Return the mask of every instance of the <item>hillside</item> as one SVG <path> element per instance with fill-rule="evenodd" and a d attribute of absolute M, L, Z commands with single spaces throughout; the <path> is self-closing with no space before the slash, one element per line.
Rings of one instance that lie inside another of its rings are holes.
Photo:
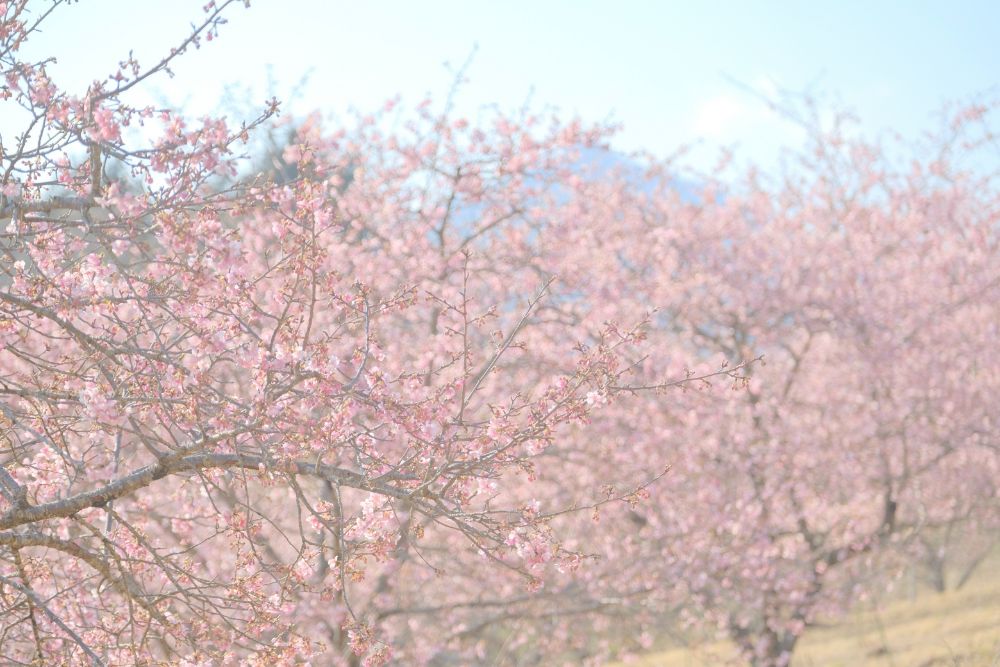
<path fill-rule="evenodd" d="M 878 604 L 868 603 L 862 605 L 839 623 L 807 632 L 792 662 L 792 667 L 958 667 L 1000 667 L 1000 556 L 995 556 L 991 562 L 985 564 L 962 590 L 943 593 L 922 591 L 912 598 Z M 670 648 L 627 663 L 639 667 L 701 667 L 727 664 L 738 665 L 731 644 L 720 642 L 693 649 Z"/>

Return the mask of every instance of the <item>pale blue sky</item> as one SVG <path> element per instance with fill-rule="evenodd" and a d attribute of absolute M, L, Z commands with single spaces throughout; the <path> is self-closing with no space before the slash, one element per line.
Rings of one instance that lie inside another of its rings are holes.
<path fill-rule="evenodd" d="M 452 77 L 443 62 L 462 63 L 478 43 L 478 51 L 456 108 L 470 117 L 485 103 L 517 108 L 530 96 L 537 108 L 552 107 L 593 120 L 611 118 L 625 125 L 616 144 L 625 149 L 645 148 L 662 155 L 701 135 L 710 146 L 738 142 L 743 155 L 767 161 L 777 145 L 795 140 L 794 132 L 726 77 L 732 77 L 766 93 L 776 88 L 817 91 L 857 111 L 871 131 L 890 127 L 910 134 L 929 127 L 942 103 L 996 87 L 1000 80 L 1000 2 L 630 2 L 510 1 L 505 2 L 415 1 L 253 0 L 251 9 L 233 8 L 219 39 L 184 57 L 173 82 L 163 77 L 156 82 L 165 97 L 201 114 L 218 106 L 225 83 L 248 87 L 264 100 L 270 64 L 279 97 L 287 97 L 296 82 L 308 74 L 308 83 L 291 108 L 298 113 L 314 108 L 337 114 L 349 108 L 374 109 L 395 93 L 414 105 L 429 91 L 442 103 Z M 132 47 L 142 62 L 151 62 L 182 37 L 206 0 L 85 0 L 61 10 L 31 47 L 34 54 L 56 54 L 61 62 L 50 70 L 59 83 L 82 90 L 90 79 L 112 71 Z"/>

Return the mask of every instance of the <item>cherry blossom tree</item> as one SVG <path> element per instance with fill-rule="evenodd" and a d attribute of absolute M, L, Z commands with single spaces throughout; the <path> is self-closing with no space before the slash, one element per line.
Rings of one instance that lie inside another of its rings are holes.
<path fill-rule="evenodd" d="M 952 112 L 943 134 L 921 145 L 874 145 L 853 137 L 843 125 L 813 135 L 812 143 L 778 179 L 754 171 L 742 179 L 706 179 L 699 197 L 684 202 L 665 174 L 644 181 L 663 185 L 658 193 L 619 189 L 594 195 L 632 213 L 617 217 L 618 253 L 633 279 L 621 274 L 577 275 L 578 281 L 602 282 L 623 312 L 647 303 L 660 307 L 659 325 L 650 335 L 673 337 L 687 359 L 763 354 L 766 364 L 753 367 L 747 391 L 721 400 L 713 393 L 699 394 L 687 414 L 635 403 L 601 416 L 594 426 L 611 436 L 629 429 L 633 460 L 669 449 L 672 469 L 640 511 L 616 510 L 617 539 L 608 538 L 610 590 L 649 590 L 646 609 L 636 615 L 635 637 L 672 614 L 723 632 L 754 665 L 786 665 L 806 626 L 834 616 L 866 595 L 857 576 L 956 520 L 989 527 L 997 518 L 1000 463 L 996 401 L 1000 367 L 989 352 L 1000 310 L 1000 270 L 997 265 L 1000 196 L 990 156 L 997 146 L 988 121 L 996 107 L 975 105 Z M 902 168 L 892 154 L 917 156 Z M 606 180 L 589 185 L 597 191 L 613 186 Z M 567 243 L 568 254 L 581 244 Z"/>
<path fill-rule="evenodd" d="M 213 3 L 179 47 L 150 67 L 131 59 L 84 91 L 64 91 L 20 49 L 61 3 L 0 2 L 4 112 L 21 126 L 3 134 L 0 254 L 0 656 L 13 664 L 385 664 L 576 664 L 646 647 L 675 614 L 722 629 L 754 665 L 786 664 L 804 627 L 859 598 L 851 576 L 885 554 L 918 551 L 919 540 L 953 521 L 996 521 L 998 472 L 996 400 L 1000 370 L 985 350 L 996 337 L 999 292 L 996 176 L 969 156 L 995 150 L 986 107 L 963 108 L 932 147 L 903 171 L 884 146 L 863 143 L 840 129 L 814 135 L 808 150 L 781 177 L 696 175 L 681 189 L 676 164 L 647 158 L 617 159 L 604 146 L 612 131 L 525 110 L 469 121 L 428 101 L 404 112 L 393 102 L 349 127 L 327 129 L 319 117 L 277 121 L 277 101 L 244 123 L 134 104 L 133 95 L 185 53 L 215 37 L 234 1 Z M 255 132 L 282 122 L 294 129 L 271 171 L 255 169 L 248 148 Z"/>
<path fill-rule="evenodd" d="M 559 530 L 573 513 L 640 499 L 663 472 L 666 455 L 612 476 L 594 470 L 573 479 L 554 469 L 560 452 L 595 457 L 606 445 L 586 432 L 590 414 L 631 396 L 697 382 L 741 380 L 744 364 L 670 375 L 635 385 L 631 378 L 661 352 L 646 344 L 650 319 L 640 311 L 615 322 L 586 312 L 607 295 L 558 282 L 542 250 L 561 227 L 549 221 L 579 206 L 572 169 L 580 149 L 600 143 L 606 131 L 551 119 L 498 116 L 481 128 L 422 107 L 397 135 L 384 135 L 375 116 L 354 130 L 324 133 L 315 119 L 303 124 L 283 157 L 294 173 L 280 179 L 246 177 L 239 169 L 241 147 L 278 109 L 274 101 L 260 117 L 235 127 L 221 117 L 192 121 L 176 110 L 132 105 L 130 95 L 185 52 L 216 36 L 230 2 L 208 3 L 202 23 L 162 61 L 146 67 L 132 59 L 79 94 L 60 90 L 41 62 L 19 60 L 19 51 L 60 3 L 0 2 L 4 102 L 23 129 L 3 138 L 0 322 L 0 588 L 3 660 L 19 664 L 142 664 L 159 660 L 189 664 L 385 663 L 393 653 L 408 663 L 480 660 L 508 624 L 622 606 L 573 592 L 572 573 L 591 558 L 586 540 Z M 499 645 L 509 655 L 551 656 L 573 643 L 557 638 L 532 644 L 536 629 L 514 628 Z M 594 242 L 593 270 L 614 270 L 615 260 Z"/>

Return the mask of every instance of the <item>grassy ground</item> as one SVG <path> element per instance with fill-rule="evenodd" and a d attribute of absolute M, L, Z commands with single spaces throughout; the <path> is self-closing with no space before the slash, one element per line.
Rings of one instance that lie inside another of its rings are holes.
<path fill-rule="evenodd" d="M 862 606 L 834 625 L 809 629 L 799 644 L 792 663 L 792 667 L 974 667 L 1000 667 L 1000 558 L 984 564 L 962 590 L 943 593 L 923 591 L 910 599 L 897 600 L 878 605 L 870 603 Z M 675 648 L 648 655 L 629 664 L 644 667 L 698 667 L 737 664 L 731 644 L 720 642 L 692 649 Z"/>

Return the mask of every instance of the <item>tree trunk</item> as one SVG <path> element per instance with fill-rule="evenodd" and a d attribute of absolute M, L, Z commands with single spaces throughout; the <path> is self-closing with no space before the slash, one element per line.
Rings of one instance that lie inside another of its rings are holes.
<path fill-rule="evenodd" d="M 788 667 L 799 636 L 790 632 L 778 633 L 771 630 L 765 630 L 758 632 L 742 632 L 739 637 L 735 637 L 741 651 L 752 667 Z"/>

